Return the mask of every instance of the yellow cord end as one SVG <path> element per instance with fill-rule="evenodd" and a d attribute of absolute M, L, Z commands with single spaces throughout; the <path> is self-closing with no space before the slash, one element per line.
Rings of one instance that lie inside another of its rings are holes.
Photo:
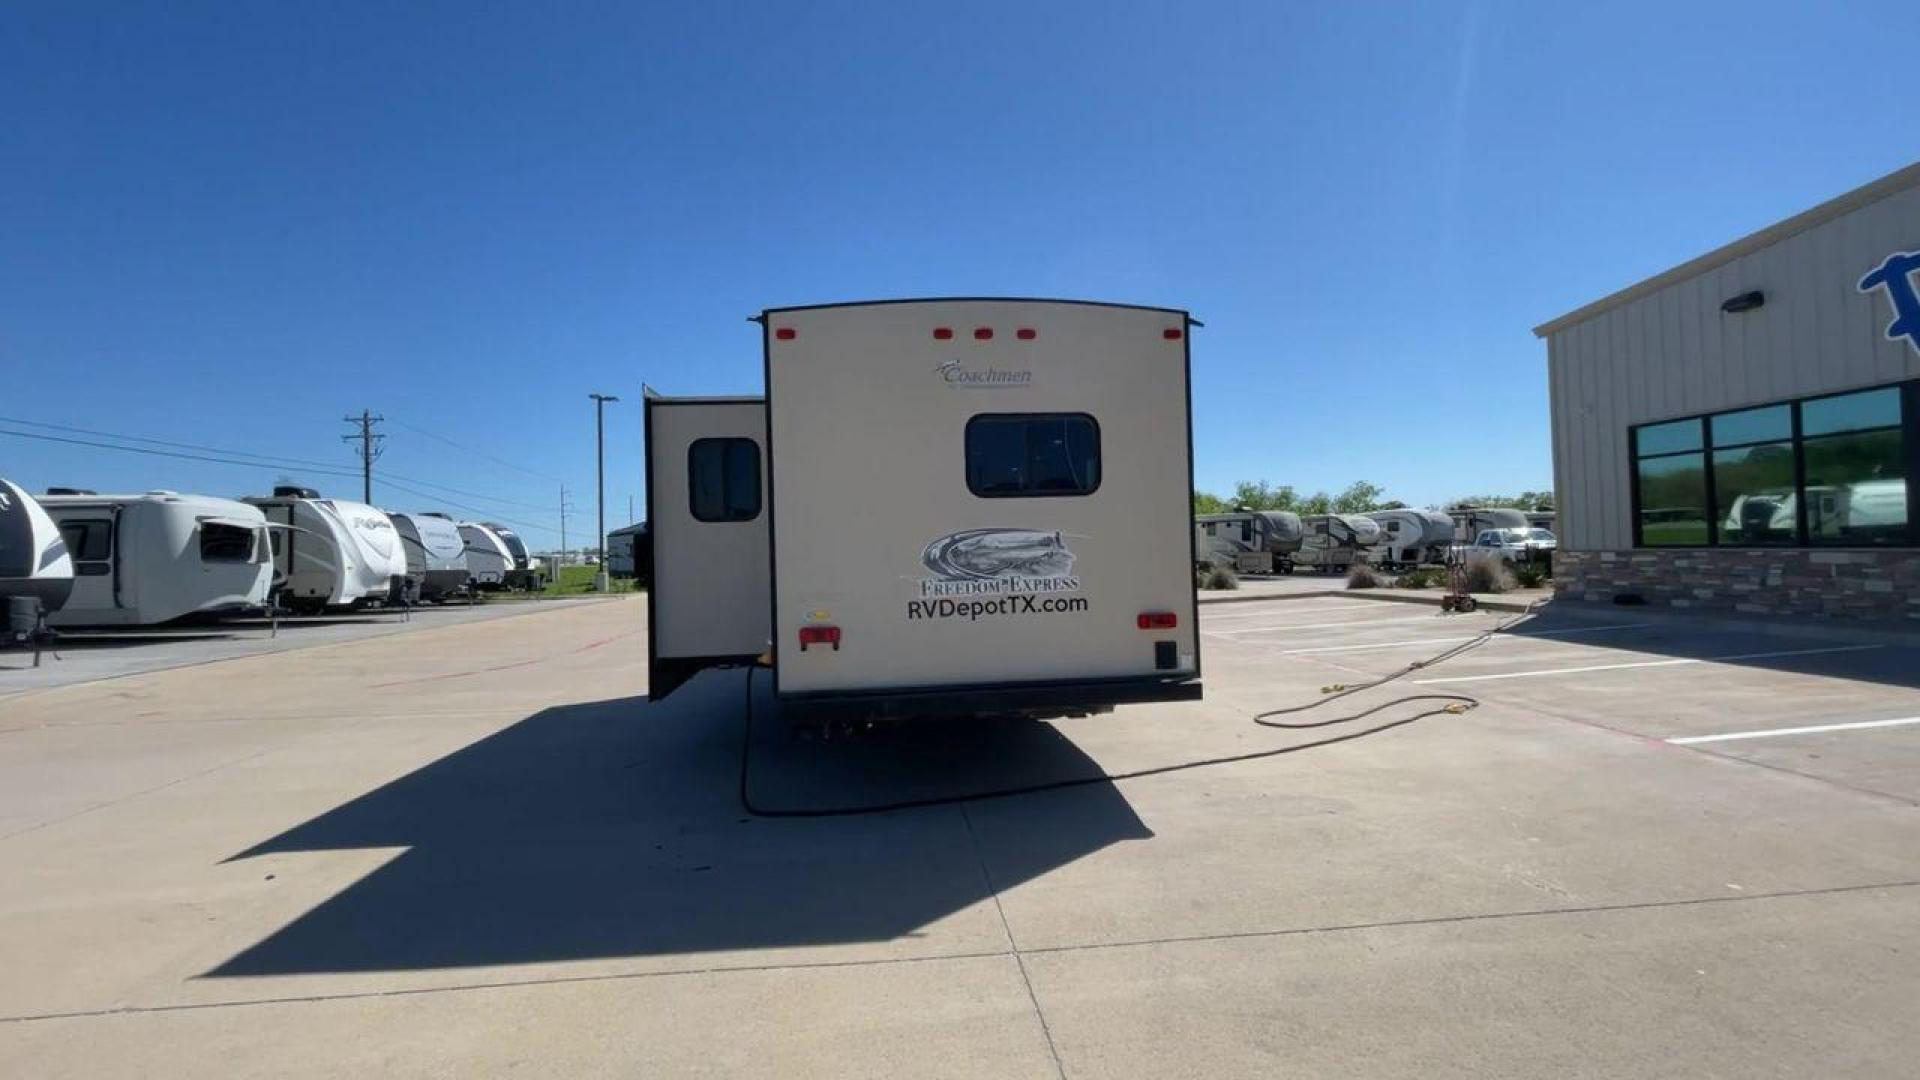
<path fill-rule="evenodd" d="M 1455 703 L 1444 707 L 1445 712 L 1456 715 L 1462 715 L 1466 713 L 1470 710 L 1470 706 L 1463 703 Z"/>
<path fill-rule="evenodd" d="M 1331 684 L 1322 687 L 1320 692 L 1324 694 L 1328 694 L 1340 692 L 1346 689 L 1346 684 Z"/>

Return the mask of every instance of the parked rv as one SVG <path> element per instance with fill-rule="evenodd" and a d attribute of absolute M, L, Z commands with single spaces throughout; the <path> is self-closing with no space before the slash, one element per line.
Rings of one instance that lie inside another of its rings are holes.
<path fill-rule="evenodd" d="M 41 614 L 57 612 L 67 601 L 73 587 L 74 565 L 57 524 L 33 497 L 12 482 L 0 478 L 0 621 L 0 629 L 12 636 L 32 633 Z M 23 624 L 17 626 L 10 616 L 17 608 Z"/>
<path fill-rule="evenodd" d="M 606 539 L 608 572 L 612 577 L 636 579 L 643 587 L 649 581 L 651 562 L 651 539 L 648 523 L 642 522 L 609 532 Z"/>
<path fill-rule="evenodd" d="M 655 562 L 649 645 L 650 697 L 663 698 L 704 667 L 748 664 L 770 651 L 775 698 L 789 721 L 986 714 L 1044 717 L 1101 713 L 1120 703 L 1200 697 L 1189 442 L 1187 314 L 1176 310 L 1036 300 L 923 300 L 776 309 L 763 313 L 766 398 L 646 398 L 647 500 Z M 874 492 L 897 493 L 882 509 Z"/>
<path fill-rule="evenodd" d="M 514 555 L 503 539 L 484 524 L 472 522 L 459 522 L 457 528 L 463 539 L 471 587 L 487 591 L 496 591 L 507 587 L 508 574 L 516 568 Z"/>
<path fill-rule="evenodd" d="M 143 626 L 168 622 L 185 616 L 253 611 L 265 608 L 274 576 L 264 515 L 254 507 L 228 499 L 156 491 L 138 495 L 63 494 L 45 496 L 39 501 L 58 528 L 73 563 L 74 583 L 65 605 L 48 620 L 54 626 Z"/>
<path fill-rule="evenodd" d="M 407 559 L 409 581 L 414 583 L 415 599 L 434 603 L 467 591 L 469 577 L 464 540 L 457 526 L 444 514 L 427 512 L 406 514 L 389 511 L 388 515 L 403 543 Z"/>
<path fill-rule="evenodd" d="M 1471 507 L 1455 507 L 1446 511 L 1454 524 L 1454 541 L 1459 544 L 1471 544 L 1484 530 L 1514 528 L 1523 530 L 1531 527 L 1526 514 L 1520 510 L 1507 508 Z"/>
<path fill-rule="evenodd" d="M 1194 519 L 1200 533 L 1199 540 L 1208 552 L 1220 556 L 1219 562 L 1243 574 L 1293 573 L 1295 555 L 1302 546 L 1303 528 L 1300 516 L 1291 512 L 1240 510 L 1226 513 L 1199 515 Z"/>
<path fill-rule="evenodd" d="M 271 528 L 274 569 L 274 591 L 277 601 L 288 609 L 310 611 L 404 601 L 408 571 L 404 544 L 390 519 L 383 512 L 365 504 L 324 498 L 311 488 L 279 485 L 271 496 L 253 496 L 243 500 L 261 510 Z"/>
<path fill-rule="evenodd" d="M 1557 512 L 1550 510 L 1540 511 L 1540 510 L 1524 512 L 1530 528 L 1542 529 L 1552 533 L 1557 527 Z"/>
<path fill-rule="evenodd" d="M 1396 509 L 1369 512 L 1366 516 L 1379 526 L 1381 538 L 1369 557 L 1387 570 L 1409 569 L 1422 565 L 1444 563 L 1454 539 L 1454 523 L 1448 514 L 1431 510 Z"/>
<path fill-rule="evenodd" d="M 546 577 L 544 565 L 532 555 L 522 539 L 512 530 L 504 526 L 488 522 L 483 526 L 496 536 L 506 548 L 510 555 L 511 565 L 504 573 L 504 585 L 510 589 L 537 591 L 544 588 Z"/>
<path fill-rule="evenodd" d="M 1344 573 L 1356 562 L 1367 561 L 1369 550 L 1380 541 L 1381 528 L 1369 518 L 1361 515 L 1319 514 L 1306 516 L 1302 520 L 1304 534 L 1300 551 L 1293 558 L 1297 565 L 1313 567 L 1327 573 Z"/>

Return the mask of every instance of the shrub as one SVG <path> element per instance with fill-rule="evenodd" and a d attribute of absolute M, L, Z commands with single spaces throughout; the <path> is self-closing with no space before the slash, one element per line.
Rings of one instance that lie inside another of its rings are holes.
<path fill-rule="evenodd" d="M 1540 562 L 1526 562 L 1513 566 L 1513 577 L 1521 588 L 1531 589 L 1541 587 L 1549 577 L 1547 566 Z"/>
<path fill-rule="evenodd" d="M 1237 574 L 1230 568 L 1222 566 L 1213 568 L 1204 575 L 1202 588 L 1213 590 L 1234 590 L 1238 588 L 1239 583 Z"/>
<path fill-rule="evenodd" d="M 1393 583 L 1395 587 L 1406 589 L 1424 589 L 1433 587 L 1442 581 L 1442 573 L 1432 568 L 1418 568 L 1400 575 Z"/>
<path fill-rule="evenodd" d="M 1466 569 L 1467 588 L 1470 593 L 1501 593 L 1509 591 L 1514 587 L 1514 578 L 1502 562 L 1491 559 L 1482 559 L 1469 562 Z"/>
<path fill-rule="evenodd" d="M 1352 565 L 1347 578 L 1347 589 L 1370 589 L 1380 587 L 1382 583 L 1379 574 L 1371 564 L 1363 562 L 1357 562 Z"/>

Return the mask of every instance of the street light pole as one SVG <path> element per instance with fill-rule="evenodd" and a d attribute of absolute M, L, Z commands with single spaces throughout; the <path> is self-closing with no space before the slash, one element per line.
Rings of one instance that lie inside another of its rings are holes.
<path fill-rule="evenodd" d="M 610 591 L 610 583 L 606 563 L 604 499 L 604 404 L 619 401 L 618 396 L 590 393 L 590 398 L 596 402 L 596 435 L 598 530 L 596 540 L 598 555 L 596 582 L 596 591 L 603 593 Z"/>

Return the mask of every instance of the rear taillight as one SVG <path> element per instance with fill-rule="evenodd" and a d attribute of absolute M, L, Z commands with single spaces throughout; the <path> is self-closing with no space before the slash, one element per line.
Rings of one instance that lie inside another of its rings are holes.
<path fill-rule="evenodd" d="M 1142 612 L 1137 617 L 1137 627 L 1142 630 L 1165 630 L 1177 628 L 1177 614 L 1173 612 Z"/>
<path fill-rule="evenodd" d="M 994 335 L 993 329 L 989 327 L 976 327 L 973 332 L 973 337 L 977 340 L 983 341 L 992 339 Z"/>
<path fill-rule="evenodd" d="M 1183 336 L 1183 330 L 1175 327 L 1163 328 L 1163 338 L 1167 340 L 1180 340 Z"/>
<path fill-rule="evenodd" d="M 840 648 L 841 630 L 837 626 L 817 625 L 800 626 L 798 633 L 800 649 L 805 652 L 810 645 L 827 645 L 837 652 Z"/>
<path fill-rule="evenodd" d="M 792 340 L 797 337 L 797 333 L 795 329 L 791 327 L 780 327 L 775 330 L 775 337 L 779 340 Z"/>
<path fill-rule="evenodd" d="M 955 334 L 951 327 L 934 327 L 932 334 L 933 338 L 937 340 L 951 340 Z"/>
<path fill-rule="evenodd" d="M 1029 341 L 1037 339 L 1037 331 L 1032 328 L 1019 328 L 1016 332 L 1016 339 Z"/>

